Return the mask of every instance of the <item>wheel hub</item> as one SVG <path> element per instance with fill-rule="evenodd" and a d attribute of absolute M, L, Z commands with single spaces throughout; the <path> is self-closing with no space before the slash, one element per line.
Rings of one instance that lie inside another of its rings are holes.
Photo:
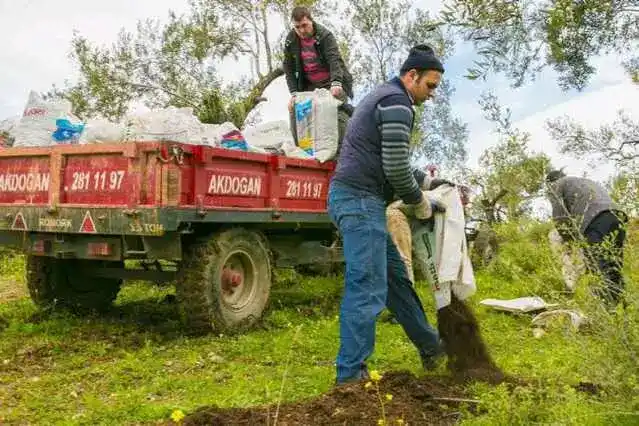
<path fill-rule="evenodd" d="M 248 304 L 256 288 L 255 281 L 255 266 L 248 254 L 242 250 L 238 250 L 228 255 L 220 274 L 220 281 L 222 293 L 222 299 L 226 305 L 232 309 L 237 310 Z"/>
<path fill-rule="evenodd" d="M 224 268 L 222 275 L 222 280 L 225 291 L 233 293 L 237 287 L 241 286 L 244 280 L 243 271 L 237 270 L 228 266 Z"/>

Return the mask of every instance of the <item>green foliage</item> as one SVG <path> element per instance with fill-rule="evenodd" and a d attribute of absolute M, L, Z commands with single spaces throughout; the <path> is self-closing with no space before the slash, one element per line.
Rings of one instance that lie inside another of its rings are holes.
<path fill-rule="evenodd" d="M 450 176 L 455 173 L 459 174 L 468 159 L 467 145 L 468 137 L 468 130 L 467 125 L 461 118 L 454 115 L 450 101 L 455 90 L 449 80 L 443 79 L 432 102 L 427 103 L 418 109 L 422 113 L 415 118 L 417 124 L 414 138 L 417 140 L 413 153 L 413 157 L 424 162 L 437 164 L 443 174 Z"/>
<path fill-rule="evenodd" d="M 21 281 L 24 274 L 24 258 L 20 253 L 10 248 L 0 246 L 0 276 L 2 280 L 6 280 L 12 282 Z"/>
<path fill-rule="evenodd" d="M 335 373 L 333 362 L 338 346 L 339 322 L 337 317 L 343 284 L 341 278 L 302 278 L 289 271 L 277 271 L 278 282 L 271 297 L 271 307 L 259 328 L 237 336 L 188 337 L 180 327 L 177 308 L 166 299 L 174 290 L 130 282 L 125 286 L 112 313 L 101 317 L 79 318 L 63 313 L 39 314 L 25 295 L 10 299 L 0 299 L 0 384 L 0 399 L 3 403 L 0 418 L 1 423 L 68 424 L 120 424 L 165 422 L 177 408 L 190 415 L 199 406 L 215 404 L 221 407 L 255 406 L 277 402 L 284 372 L 287 378 L 282 400 L 291 401 L 318 396 L 332 388 Z M 627 313 L 597 316 L 579 294 L 573 300 L 560 292 L 558 260 L 551 258 L 545 239 L 550 225 L 525 222 L 497 227 L 503 249 L 499 255 L 499 264 L 477 274 L 478 294 L 469 300 L 480 321 L 483 336 L 497 363 L 508 373 L 528 383 L 514 388 L 476 383 L 468 387 L 469 397 L 480 401 L 479 410 L 464 410 L 461 424 L 476 425 L 511 424 L 635 424 L 639 410 L 639 365 L 633 357 L 639 350 L 639 297 L 639 259 L 627 255 L 628 292 L 632 295 Z M 484 298 L 506 299 L 540 294 L 548 302 L 584 311 L 595 325 L 578 332 L 562 327 L 549 328 L 543 337 L 533 338 L 529 316 L 498 313 L 477 303 Z M 423 376 L 417 353 L 399 326 L 380 321 L 377 327 L 377 345 L 368 368 L 384 372 L 404 369 Z M 417 282 L 416 289 L 425 304 L 429 320 L 436 317 L 429 285 Z M 575 391 L 573 387 L 581 382 L 596 384 L 602 390 L 597 396 Z M 633 253 L 639 242 L 639 226 L 631 225 L 627 253 Z M 24 287 L 21 278 L 13 287 Z"/>
<path fill-rule="evenodd" d="M 351 33 L 349 38 L 352 44 L 358 47 L 353 53 L 353 71 L 357 78 L 357 84 L 365 91 L 387 80 L 393 75 L 397 73 L 411 46 L 421 43 L 432 45 L 437 53 L 443 60 L 452 53 L 453 43 L 440 31 L 431 31 L 431 25 L 433 21 L 428 12 L 413 6 L 411 2 L 404 0 L 399 1 L 383 0 L 349 0 L 346 5 L 344 18 Z"/>
<path fill-rule="evenodd" d="M 470 183 L 480 189 L 479 200 L 473 208 L 490 223 L 499 222 L 504 215 L 509 219 L 515 220 L 531 212 L 531 202 L 541 195 L 545 176 L 550 167 L 550 158 L 542 153 L 530 153 L 528 149 L 529 134 L 525 133 L 513 128 L 510 117 L 510 110 L 500 107 L 495 96 L 489 93 L 481 98 L 480 105 L 486 115 L 487 119 L 495 123 L 497 132 L 501 141 L 481 154 L 479 170 L 471 175 Z"/>
<path fill-rule="evenodd" d="M 511 137 L 493 147 L 487 149 L 480 159 L 481 172 L 472 178 L 471 182 L 480 186 L 482 190 L 482 199 L 497 200 L 496 205 L 500 206 L 508 219 L 516 219 L 531 212 L 531 202 L 540 196 L 543 188 L 544 177 L 550 166 L 550 158 L 544 154 L 530 154 L 527 149 L 527 140 L 521 140 Z"/>
<path fill-rule="evenodd" d="M 72 58 L 80 70 L 80 81 L 63 89 L 54 87 L 47 97 L 62 97 L 72 101 L 75 114 L 85 119 L 99 115 L 114 120 L 120 119 L 127 111 L 132 102 L 139 101 L 152 108 L 172 106 L 193 108 L 196 115 L 205 123 L 219 123 L 230 120 L 240 128 L 246 115 L 269 82 L 283 73 L 273 66 L 272 50 L 263 37 L 268 37 L 268 28 L 262 26 L 264 10 L 271 3 L 208 1 L 192 0 L 190 13 L 181 17 L 170 12 L 167 24 L 151 19 L 139 22 L 135 32 L 121 31 L 116 42 L 111 46 L 95 46 L 86 38 L 76 33 L 72 42 Z M 258 73 L 257 78 L 249 81 L 240 81 L 233 85 L 224 84 L 217 76 L 216 65 L 223 59 L 248 54 L 254 57 L 257 66 L 262 59 L 262 50 L 267 52 L 268 73 Z M 249 29 L 259 42 L 249 51 L 246 33 Z M 252 15 L 245 16 L 250 5 Z"/>
<path fill-rule="evenodd" d="M 349 60 L 359 93 L 366 92 L 397 74 L 411 47 L 417 44 L 425 43 L 431 45 L 443 62 L 453 53 L 454 43 L 442 30 L 432 28 L 433 20 L 427 11 L 417 8 L 410 1 L 372 0 L 348 0 L 342 18 L 347 22 L 346 27 L 341 29 L 342 38 L 348 40 L 351 46 Z M 448 173 L 460 170 L 467 159 L 466 145 L 468 137 L 467 125 L 459 118 L 454 115 L 450 103 L 454 88 L 448 80 L 444 79 L 437 92 L 433 101 L 417 108 L 415 132 L 412 136 L 413 160 L 438 164 L 443 171 Z"/>
<path fill-rule="evenodd" d="M 524 294 L 534 295 L 554 299 L 563 291 L 563 285 L 560 264 L 551 251 L 548 239 L 548 234 L 553 226 L 549 223 L 541 224 L 535 221 L 521 220 L 523 221 L 505 223 L 493 227 L 497 234 L 499 243 L 499 255 L 488 267 L 488 272 L 493 276 L 507 282 L 519 283 L 521 285 L 511 287 L 512 297 L 519 297 Z"/>
<path fill-rule="evenodd" d="M 635 173 L 620 172 L 612 178 L 609 184 L 611 188 L 611 196 L 614 202 L 627 214 L 632 217 L 639 217 L 639 176 Z"/>
<path fill-rule="evenodd" d="M 532 78 L 545 67 L 550 66 L 559 74 L 558 83 L 564 89 L 574 88 L 583 89 L 595 71 L 592 61 L 596 56 L 613 52 L 627 57 L 626 66 L 630 75 L 636 75 L 639 41 L 639 9 L 635 0 L 587 0 L 583 1 L 563 0 L 553 0 L 529 2 L 502 0 L 449 0 L 441 16 L 441 23 L 454 27 L 457 33 L 475 45 L 480 58 L 469 71 L 468 79 L 485 78 L 489 72 L 504 72 L 516 88 Z"/>
<path fill-rule="evenodd" d="M 80 69 L 79 83 L 63 92 L 54 91 L 54 95 L 61 95 L 72 101 L 75 113 L 84 118 L 100 115 L 112 119 L 122 118 L 132 101 L 140 100 L 150 107 L 164 107 L 170 105 L 178 107 L 193 107 L 198 114 L 205 100 L 221 96 L 221 85 L 215 75 L 214 61 L 228 56 L 237 49 L 235 29 L 222 27 L 219 17 L 209 13 L 204 16 L 194 12 L 190 17 L 179 17 L 170 13 L 169 22 L 163 26 L 156 20 L 140 22 L 135 33 L 121 31 L 115 44 L 110 47 L 93 46 L 90 41 L 76 33 L 72 43 L 73 50 L 72 57 Z"/>

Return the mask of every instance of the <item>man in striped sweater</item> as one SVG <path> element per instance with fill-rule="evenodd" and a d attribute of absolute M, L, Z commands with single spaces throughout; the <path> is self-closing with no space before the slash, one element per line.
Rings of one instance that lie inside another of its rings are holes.
<path fill-rule="evenodd" d="M 346 265 L 345 288 L 340 313 L 340 346 L 337 358 L 337 384 L 367 378 L 366 360 L 372 353 L 374 347 L 376 318 L 386 305 L 419 351 L 423 366 L 428 369 L 435 367 L 435 359 L 443 354 L 438 333 L 428 322 L 421 302 L 413 287 L 404 264 L 388 233 L 386 223 L 386 206 L 396 195 L 408 206 L 415 218 L 426 219 L 432 216 L 433 202 L 423 196 L 420 186 L 425 178 L 425 174 L 412 168 L 409 161 L 410 136 L 414 122 L 413 105 L 418 105 L 431 98 L 442 77 L 443 66 L 429 46 L 419 45 L 412 48 L 400 71 L 400 76 L 378 87 L 358 104 L 346 130 L 336 170 L 330 186 L 328 198 L 328 213 L 341 234 Z"/>

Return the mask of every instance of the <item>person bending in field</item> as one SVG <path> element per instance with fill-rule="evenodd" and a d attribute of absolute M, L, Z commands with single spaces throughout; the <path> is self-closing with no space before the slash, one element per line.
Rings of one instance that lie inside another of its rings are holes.
<path fill-rule="evenodd" d="M 585 250 L 586 265 L 590 271 L 599 271 L 604 281 L 604 287 L 594 292 L 612 308 L 621 301 L 625 286 L 622 274 L 623 260 L 623 248 L 626 237 L 625 226 L 627 215 L 617 207 L 604 187 L 598 183 L 586 178 L 567 176 L 560 169 L 549 173 L 546 179 L 548 186 L 548 197 L 552 205 L 552 216 L 559 234 L 564 242 L 574 240 L 582 234 L 588 244 Z"/>

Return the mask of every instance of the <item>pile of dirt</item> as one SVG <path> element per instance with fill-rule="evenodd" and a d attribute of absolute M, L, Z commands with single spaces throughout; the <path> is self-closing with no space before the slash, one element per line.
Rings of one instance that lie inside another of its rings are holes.
<path fill-rule="evenodd" d="M 283 426 L 298 425 L 375 425 L 382 418 L 380 397 L 383 402 L 387 424 L 403 424 L 397 420 L 410 425 L 446 425 L 458 423 L 460 415 L 459 405 L 465 403 L 473 407 L 475 402 L 464 397 L 463 384 L 468 381 L 483 381 L 493 384 L 505 382 L 513 384 L 519 381 L 505 375 L 491 357 L 481 335 L 477 319 L 468 305 L 454 296 L 449 306 L 438 310 L 438 326 L 441 338 L 445 342 L 449 370 L 452 374 L 448 377 L 437 377 L 429 376 L 418 378 L 407 372 L 388 372 L 379 383 L 379 396 L 375 386 L 365 387 L 363 382 L 338 387 L 318 398 L 300 402 L 283 404 L 278 409 L 277 405 L 259 407 L 223 409 L 216 407 L 203 407 L 186 417 L 183 425 L 267 425 L 276 423 Z M 393 395 L 388 400 L 385 395 Z"/>
<path fill-rule="evenodd" d="M 437 315 L 439 333 L 444 342 L 448 359 L 448 368 L 454 377 L 462 381 L 473 380 L 479 380 L 494 384 L 500 383 L 509 380 L 496 364 L 490 355 L 481 335 L 478 322 L 473 312 L 467 304 L 452 295 L 451 304 L 438 310 Z"/>
<path fill-rule="evenodd" d="M 264 425 L 273 424 L 276 417 L 278 425 L 284 426 L 301 425 L 376 425 L 382 417 L 379 397 L 375 386 L 365 387 L 364 381 L 338 387 L 318 398 L 299 402 L 282 404 L 277 412 L 277 405 L 259 407 L 223 409 L 216 407 L 202 407 L 186 417 L 183 421 L 183 425 L 210 425 L 214 426 L 239 425 Z M 379 390 L 384 407 L 387 424 L 401 424 L 400 419 L 407 425 L 451 425 L 456 423 L 461 415 L 459 408 L 460 404 L 468 404 L 469 408 L 473 408 L 476 402 L 464 398 L 463 389 L 448 377 L 437 377 L 429 376 L 418 378 L 411 373 L 403 371 L 385 374 L 379 384 Z M 391 400 L 387 399 L 386 395 L 392 395 Z"/>

